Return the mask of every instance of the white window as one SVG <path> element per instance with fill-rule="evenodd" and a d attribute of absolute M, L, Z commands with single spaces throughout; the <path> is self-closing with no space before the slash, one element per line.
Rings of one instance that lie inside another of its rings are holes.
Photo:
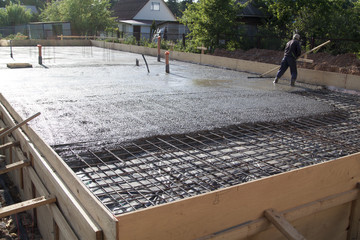
<path fill-rule="evenodd" d="M 154 11 L 160 11 L 160 3 L 158 2 L 152 2 L 151 5 L 151 10 Z"/>

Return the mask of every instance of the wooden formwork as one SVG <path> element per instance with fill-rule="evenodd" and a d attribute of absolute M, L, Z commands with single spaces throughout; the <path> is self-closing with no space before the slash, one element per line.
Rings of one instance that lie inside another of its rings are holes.
<path fill-rule="evenodd" d="M 18 144 L 7 148 L 4 152 L 7 166 L 15 163 L 24 162 L 29 162 L 28 166 L 23 166 L 7 173 L 18 188 L 22 199 L 29 200 L 39 197 L 45 197 L 52 196 L 56 201 L 34 209 L 30 211 L 33 216 L 44 239 L 116 239 L 117 235 L 116 228 L 116 218 L 111 215 L 107 210 L 81 182 L 71 170 L 63 161 L 28 125 L 24 125 L 20 130 L 18 129 L 7 135 L 1 139 L 3 145 L 14 143 Z M 0 93 L 0 111 L 1 115 L 0 128 L 11 128 L 23 121 L 22 119 L 11 106 L 4 97 Z"/>
<path fill-rule="evenodd" d="M 63 161 L 27 124 L 2 139 L 2 154 L 6 155 L 7 166 L 2 171 L 7 172 L 19 189 L 23 200 L 32 201 L 31 203 L 24 202 L 36 220 L 44 239 L 117 239 L 121 240 L 142 239 L 289 239 L 358 239 L 360 210 L 358 185 L 360 178 L 360 153 L 320 164 L 211 192 L 186 199 L 117 216 L 113 216 L 89 191 Z M 1 115 L 0 128 L 11 127 L 23 121 L 0 93 L 0 109 Z"/>
<path fill-rule="evenodd" d="M 339 159 L 243 184 L 187 199 L 123 215 L 117 217 L 118 221 L 118 230 L 122 239 L 286 239 L 280 229 L 291 234 L 294 230 L 307 239 L 358 239 L 359 223 L 359 191 L 357 185 L 360 179 L 360 153 Z M 272 219 L 264 213 L 278 214 L 280 220 L 278 228 L 271 224 Z M 288 238 L 292 239 L 303 239 L 301 238 Z"/>

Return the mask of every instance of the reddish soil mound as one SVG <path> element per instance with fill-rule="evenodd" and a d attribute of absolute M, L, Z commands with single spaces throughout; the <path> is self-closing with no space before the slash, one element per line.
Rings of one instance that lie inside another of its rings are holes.
<path fill-rule="evenodd" d="M 312 53 L 306 57 L 315 61 L 312 64 L 308 63 L 299 62 L 298 65 L 299 68 L 315 69 L 316 70 L 326 71 L 343 73 L 356 75 L 360 75 L 360 59 L 354 54 L 350 53 L 334 56 L 327 53 Z M 262 49 L 251 49 L 247 51 L 240 50 L 232 51 L 228 51 L 221 49 L 217 49 L 214 53 L 215 56 L 220 56 L 253 61 L 275 64 L 280 64 L 283 55 L 283 51 L 278 51 Z"/>

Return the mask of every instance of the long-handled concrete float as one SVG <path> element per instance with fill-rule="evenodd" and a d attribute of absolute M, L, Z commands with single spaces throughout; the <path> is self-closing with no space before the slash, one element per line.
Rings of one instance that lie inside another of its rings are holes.
<path fill-rule="evenodd" d="M 329 40 L 312 49 L 306 52 L 301 55 L 300 56 L 297 60 L 298 61 L 310 62 L 312 60 L 301 58 L 308 54 L 316 50 L 329 43 L 330 43 L 330 40 Z M 279 68 L 278 66 L 258 76 L 248 76 L 248 78 L 262 78 L 266 75 L 274 71 Z"/>

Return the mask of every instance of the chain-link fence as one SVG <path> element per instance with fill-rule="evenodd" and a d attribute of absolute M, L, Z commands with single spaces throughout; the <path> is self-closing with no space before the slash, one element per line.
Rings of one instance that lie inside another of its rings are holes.
<path fill-rule="evenodd" d="M 66 22 L 48 22 L 44 23 L 32 23 L 21 25 L 12 26 L 0 27 L 0 34 L 3 39 L 11 35 L 15 35 L 20 34 L 27 37 L 29 39 L 54 39 L 58 37 L 56 36 L 63 35 L 71 35 L 71 27 L 70 23 Z"/>

